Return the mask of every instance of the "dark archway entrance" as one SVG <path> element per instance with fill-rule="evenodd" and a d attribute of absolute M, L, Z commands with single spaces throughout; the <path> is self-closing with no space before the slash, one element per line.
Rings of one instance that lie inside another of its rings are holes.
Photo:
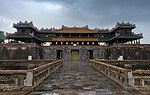
<path fill-rule="evenodd" d="M 89 59 L 93 59 L 93 50 L 88 50 L 88 55 Z"/>
<path fill-rule="evenodd" d="M 63 51 L 61 50 L 57 50 L 57 59 L 62 59 L 63 55 Z"/>

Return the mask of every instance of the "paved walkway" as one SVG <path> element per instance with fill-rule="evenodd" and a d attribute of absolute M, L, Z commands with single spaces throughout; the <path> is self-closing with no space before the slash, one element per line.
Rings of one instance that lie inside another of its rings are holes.
<path fill-rule="evenodd" d="M 30 95 L 142 95 L 135 91 L 128 91 L 124 89 L 108 78 L 102 74 L 98 72 L 88 65 L 87 62 L 83 61 L 82 62 L 78 61 L 70 61 L 66 62 L 65 61 L 64 65 L 61 69 L 51 76 L 42 84 L 38 87 L 36 88 L 34 92 L 30 93 Z"/>

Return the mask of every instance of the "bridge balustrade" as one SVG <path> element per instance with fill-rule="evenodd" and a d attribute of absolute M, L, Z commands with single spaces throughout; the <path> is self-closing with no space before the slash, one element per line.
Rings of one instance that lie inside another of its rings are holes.
<path fill-rule="evenodd" d="M 130 73 L 131 72 L 126 69 L 114 66 L 103 62 L 93 60 L 89 60 L 91 61 L 89 62 L 92 67 L 102 73 L 107 76 L 121 85 L 125 87 L 129 87 L 127 86 L 132 85 L 132 82 L 129 81 L 132 81 L 129 75 Z"/>
<path fill-rule="evenodd" d="M 140 89 L 144 88 L 142 89 L 149 88 L 150 88 L 150 70 L 136 70 L 132 72 L 133 77 L 134 81 L 133 82 L 135 87 L 139 88 Z"/>
<path fill-rule="evenodd" d="M 41 83 L 49 76 L 62 66 L 63 64 L 61 60 L 56 60 L 58 61 L 54 61 L 41 66 L 37 67 L 33 69 L 28 70 L 27 76 L 26 77 L 25 86 L 31 86 L 35 87 L 39 85 Z"/>
<path fill-rule="evenodd" d="M 127 69 L 119 67 L 103 62 L 96 60 L 90 60 L 90 62 L 89 62 L 91 66 L 99 71 L 113 80 L 118 83 L 122 86 L 126 88 L 131 88 L 133 87 L 137 89 L 150 89 L 150 70 L 137 70 Z"/>

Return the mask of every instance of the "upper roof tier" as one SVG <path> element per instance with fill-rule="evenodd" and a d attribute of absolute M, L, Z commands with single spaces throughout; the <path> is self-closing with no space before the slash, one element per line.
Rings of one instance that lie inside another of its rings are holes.
<path fill-rule="evenodd" d="M 114 28 L 110 29 L 98 29 L 100 28 L 90 29 L 88 26 L 88 25 L 82 27 L 78 27 L 74 26 L 75 27 L 69 27 L 62 25 L 62 27 L 58 29 L 53 28 L 49 28 L 48 30 L 48 28 L 44 29 L 45 28 L 37 29 L 38 28 L 34 26 L 32 21 L 30 22 L 26 22 L 28 21 L 23 22 L 19 21 L 21 22 L 15 24 L 14 22 L 13 27 L 16 28 L 31 28 L 35 30 L 36 30 L 36 32 L 45 33 L 49 34 L 47 33 L 109 33 L 113 32 L 118 29 L 123 28 L 130 29 L 134 29 L 136 27 L 135 24 L 132 24 L 128 22 L 128 23 L 121 22 L 120 24 L 118 21 Z"/>
<path fill-rule="evenodd" d="M 16 24 L 14 22 L 13 27 L 16 28 L 24 28 L 22 27 L 26 28 L 29 27 L 27 28 L 31 28 L 37 30 L 38 30 L 36 26 L 35 28 L 32 21 L 30 22 L 26 22 L 28 21 L 22 22 L 20 20 L 20 22 Z"/>
<path fill-rule="evenodd" d="M 63 25 L 62 24 L 62 28 L 60 29 L 56 29 L 55 32 L 58 33 L 97 33 L 95 30 L 89 29 L 87 25 L 83 27 L 75 27 L 77 26 L 71 27 L 67 27 Z"/>
<path fill-rule="evenodd" d="M 120 22 L 122 23 L 117 22 L 116 26 L 114 28 L 113 27 L 111 31 L 113 31 L 120 28 L 125 28 L 128 29 L 126 28 L 130 29 L 134 29 L 136 27 L 135 24 L 134 24 L 127 22 L 128 23 Z"/>
<path fill-rule="evenodd" d="M 89 29 L 81 27 L 66 27 L 68 28 L 63 28 L 57 29 L 53 28 L 47 29 L 49 28 L 43 29 L 45 28 L 41 28 L 38 32 L 43 33 L 109 33 L 112 31 L 108 29 L 101 29 L 97 28 L 93 29 Z"/>
<path fill-rule="evenodd" d="M 135 28 L 135 24 L 132 24 L 128 22 L 127 23 L 121 22 L 120 24 L 118 21 L 115 27 L 118 28 Z"/>

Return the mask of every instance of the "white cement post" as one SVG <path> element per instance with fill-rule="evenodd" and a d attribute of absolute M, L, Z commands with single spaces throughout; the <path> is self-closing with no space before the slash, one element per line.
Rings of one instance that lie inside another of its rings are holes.
<path fill-rule="evenodd" d="M 133 86 L 134 86 L 133 76 L 132 75 L 132 71 L 130 72 L 128 72 L 128 85 Z"/>
<path fill-rule="evenodd" d="M 141 79 L 141 82 L 142 86 L 145 86 L 144 79 Z"/>
<path fill-rule="evenodd" d="M 33 72 L 29 71 L 28 73 L 27 71 L 26 80 L 24 82 L 24 86 L 33 86 Z"/>
<path fill-rule="evenodd" d="M 16 77 L 15 82 L 15 87 L 18 87 L 18 79 Z"/>

